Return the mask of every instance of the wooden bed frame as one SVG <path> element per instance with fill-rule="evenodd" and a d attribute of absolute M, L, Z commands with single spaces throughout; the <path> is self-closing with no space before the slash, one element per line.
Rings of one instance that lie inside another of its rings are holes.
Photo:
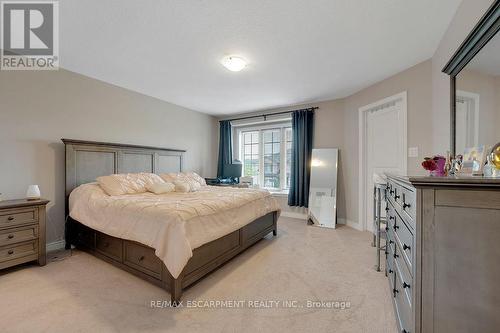
<path fill-rule="evenodd" d="M 231 233 L 193 250 L 193 255 L 178 278 L 173 278 L 161 260 L 156 256 L 153 248 L 133 241 L 113 237 L 90 228 L 69 217 L 68 201 L 69 195 L 73 189 L 82 184 L 92 182 L 99 176 L 120 173 L 145 172 L 159 173 L 178 172 L 182 171 L 184 150 L 179 150 L 133 145 L 62 139 L 65 145 L 66 161 L 66 248 L 69 249 L 73 245 L 122 269 L 159 286 L 171 293 L 171 300 L 174 305 L 179 303 L 183 290 L 201 278 L 222 265 L 271 232 L 277 235 L 277 212 L 272 212 Z"/>

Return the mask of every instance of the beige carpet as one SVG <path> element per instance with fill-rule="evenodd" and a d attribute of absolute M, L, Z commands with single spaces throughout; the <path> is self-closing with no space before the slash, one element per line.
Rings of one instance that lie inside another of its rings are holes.
<path fill-rule="evenodd" d="M 279 235 L 275 238 L 269 236 L 184 292 L 183 300 L 240 300 L 244 308 L 151 308 L 151 300 L 170 300 L 170 295 L 162 290 L 85 253 L 76 251 L 62 260 L 49 262 L 45 267 L 29 266 L 0 273 L 0 332 L 160 332 L 164 331 L 189 332 L 396 332 L 396 324 L 387 281 L 383 273 L 374 271 L 374 250 L 370 245 L 370 234 L 359 232 L 347 227 L 331 230 L 308 226 L 301 219 L 281 218 L 279 222 Z M 307 308 L 307 301 L 350 301 L 350 308 Z M 256 300 L 281 301 L 280 306 L 271 308 L 256 308 L 255 305 L 271 305 L 252 302 Z M 285 300 L 296 301 L 284 306 Z"/>

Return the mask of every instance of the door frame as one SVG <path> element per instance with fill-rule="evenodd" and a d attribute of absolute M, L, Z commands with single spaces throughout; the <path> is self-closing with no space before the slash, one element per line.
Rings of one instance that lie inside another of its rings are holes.
<path fill-rule="evenodd" d="M 359 129 L 358 133 L 359 151 L 359 165 L 358 178 L 359 182 L 358 205 L 358 223 L 359 229 L 363 231 L 367 230 L 366 211 L 367 203 L 365 199 L 366 197 L 367 183 L 366 175 L 367 157 L 366 141 L 367 133 L 367 115 L 369 111 L 379 108 L 384 105 L 387 104 L 401 101 L 401 107 L 402 117 L 401 122 L 403 123 L 402 138 L 401 137 L 403 148 L 403 174 L 407 173 L 407 158 L 408 153 L 407 138 L 407 91 L 402 92 L 385 98 L 365 106 L 359 108 Z"/>
<path fill-rule="evenodd" d="M 476 93 L 466 91 L 462 90 L 456 90 L 455 97 L 455 99 L 460 98 L 460 97 L 466 99 L 470 101 L 474 104 L 474 132 L 475 130 L 474 139 L 474 146 L 478 146 L 479 140 L 479 114 L 480 110 L 479 107 L 480 99 L 480 95 Z M 456 114 L 456 109 L 455 112 Z"/>

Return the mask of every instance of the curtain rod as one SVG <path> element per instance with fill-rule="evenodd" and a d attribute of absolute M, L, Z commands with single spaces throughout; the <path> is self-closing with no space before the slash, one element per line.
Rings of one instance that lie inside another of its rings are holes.
<path fill-rule="evenodd" d="M 264 117 L 264 121 L 266 121 L 268 116 L 291 113 L 297 111 L 304 111 L 309 110 L 313 111 L 319 108 L 320 107 L 309 107 L 311 108 L 307 108 L 294 110 L 279 112 L 265 114 L 250 116 L 243 117 L 237 118 L 220 120 L 220 122 L 223 121 L 232 121 L 249 119 L 256 118 Z"/>

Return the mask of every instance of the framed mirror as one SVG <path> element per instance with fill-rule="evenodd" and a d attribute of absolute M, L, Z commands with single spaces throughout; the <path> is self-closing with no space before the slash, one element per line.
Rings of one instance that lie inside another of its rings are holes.
<path fill-rule="evenodd" d="M 496 0 L 481 19 L 444 68 L 443 72 L 449 74 L 451 82 L 450 102 L 451 106 L 450 123 L 450 148 L 452 156 L 463 154 L 466 148 L 477 147 L 483 147 L 487 150 L 500 141 L 500 8 L 500 1 Z"/>

